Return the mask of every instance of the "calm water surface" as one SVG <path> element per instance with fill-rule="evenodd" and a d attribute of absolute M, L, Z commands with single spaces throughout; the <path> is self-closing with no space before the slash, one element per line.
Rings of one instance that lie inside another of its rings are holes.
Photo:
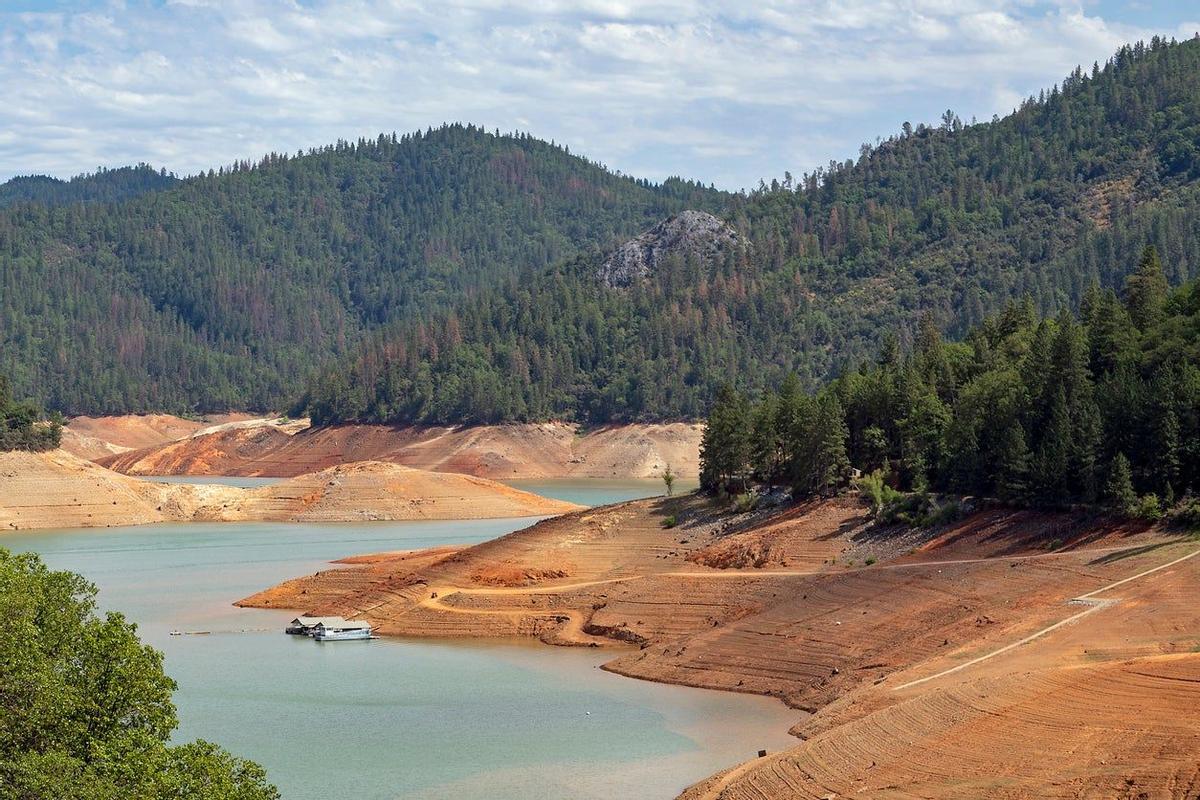
<path fill-rule="evenodd" d="M 280 482 L 282 478 L 265 477 L 216 476 L 132 476 L 149 482 L 179 484 L 212 484 L 242 488 L 253 488 L 270 485 Z"/>
<path fill-rule="evenodd" d="M 102 606 L 124 611 L 147 641 L 165 652 L 167 671 L 178 681 L 179 739 L 207 738 L 264 764 L 286 798 L 468 798 L 669 798 L 690 783 L 765 748 L 775 750 L 796 742 L 785 734 L 799 716 L 769 699 L 652 684 L 611 675 L 596 668 L 607 656 L 588 649 L 554 648 L 526 642 L 493 643 L 381 640 L 322 644 L 281 634 L 282 626 L 295 613 L 235 608 L 229 603 L 281 580 L 328 567 L 328 560 L 355 553 L 482 541 L 525 526 L 533 520 L 345 524 L 183 524 L 3 535 L 0 546 L 39 552 L 53 567 L 80 571 L 99 586 Z M 593 504 L 658 493 L 647 483 L 601 486 L 558 481 L 523 486 L 545 494 Z M 211 633 L 170 637 L 171 629 Z"/>

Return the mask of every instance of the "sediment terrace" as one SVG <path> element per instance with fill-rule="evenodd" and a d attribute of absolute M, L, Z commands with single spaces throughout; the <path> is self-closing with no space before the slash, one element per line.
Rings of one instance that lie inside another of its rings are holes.
<path fill-rule="evenodd" d="M 393 464 L 365 462 L 340 465 L 254 489 L 209 485 L 155 483 L 122 475 L 59 450 L 48 453 L 0 453 L 0 530 L 131 525 L 175 521 L 271 521 L 322 522 L 378 520 L 458 519 L 545 516 L 576 510 L 578 506 L 526 492 L 482 478 L 448 473 L 434 473 Z"/>
<path fill-rule="evenodd" d="M 247 605 L 295 608 L 367 618 L 384 634 L 415 636 L 535 636 L 549 643 L 615 647 L 608 670 L 644 679 L 772 695 L 812 716 L 797 714 L 798 747 L 738 766 L 687 790 L 688 798 L 843 797 L 1195 797 L 1200 744 L 1200 607 L 1193 601 L 1200 572 L 1200 543 L 1164 530 L 1079 516 L 989 509 L 929 534 L 871 529 L 859 505 L 843 500 L 744 515 L 717 513 L 702 499 L 691 497 L 640 501 L 570 514 L 474 547 L 423 554 L 384 554 L 289 582 L 243 601 Z"/>
<path fill-rule="evenodd" d="M 346 425 L 311 429 L 294 423 L 287 425 L 230 425 L 212 432 L 195 431 L 180 439 L 137 449 L 96 456 L 97 463 L 130 475 L 214 475 L 290 477 L 344 463 L 369 460 L 396 463 L 430 471 L 449 472 L 501 479 L 530 479 L 576 477 L 635 478 L 658 477 L 668 465 L 681 477 L 697 476 L 701 427 L 697 422 L 614 426 L 585 430 L 570 424 L 552 423 L 465 427 L 393 427 L 377 425 Z"/>

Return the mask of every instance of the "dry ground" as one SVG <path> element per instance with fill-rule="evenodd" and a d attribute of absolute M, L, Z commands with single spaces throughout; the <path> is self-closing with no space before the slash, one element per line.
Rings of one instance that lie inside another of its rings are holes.
<path fill-rule="evenodd" d="M 341 465 L 258 488 L 246 490 L 226 486 L 153 483 L 122 475 L 59 450 L 39 454 L 14 452 L 0 454 L 0 530 L 131 525 L 171 521 L 327 521 L 455 519 L 545 516 L 576 510 L 578 506 L 543 497 L 482 478 L 446 473 L 433 473 L 393 464 L 370 462 Z"/>
<path fill-rule="evenodd" d="M 392 462 L 431 471 L 459 473 L 499 479 L 527 479 L 573 477 L 657 478 L 668 463 L 681 478 L 697 476 L 700 424 L 684 423 L 615 426 L 582 432 L 577 426 L 557 423 L 456 428 L 397 428 L 373 425 L 351 425 L 305 430 L 267 426 L 226 428 L 136 450 L 100 456 L 97 462 L 128 475 L 229 475 L 289 477 L 343 463 L 370 460 Z"/>
<path fill-rule="evenodd" d="M 987 510 L 926 536 L 868 529 L 862 509 L 848 500 L 741 516 L 715 513 L 703 500 L 689 497 L 635 502 L 568 515 L 475 547 L 424 555 L 376 556 L 369 564 L 345 565 L 276 588 L 242 602 L 350 615 L 370 620 L 385 634 L 421 636 L 535 636 L 552 643 L 617 647 L 606 669 L 644 679 L 771 695 L 811 714 L 793 730 L 805 740 L 792 750 L 740 765 L 687 791 L 688 798 L 885 797 L 1113 797 L 1184 798 L 1200 796 L 1200 604 L 1197 599 L 1200 542 L 1160 530 L 1071 515 Z M 678 528 L 661 527 L 668 514 L 679 518 Z"/>

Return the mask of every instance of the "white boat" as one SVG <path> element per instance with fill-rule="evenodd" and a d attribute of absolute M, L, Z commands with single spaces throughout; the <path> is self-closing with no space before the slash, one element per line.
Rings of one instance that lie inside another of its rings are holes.
<path fill-rule="evenodd" d="M 336 622 L 332 621 L 321 621 L 314 628 L 312 635 L 315 640 L 322 641 L 365 640 L 372 638 L 372 629 L 368 623 L 341 620 Z"/>

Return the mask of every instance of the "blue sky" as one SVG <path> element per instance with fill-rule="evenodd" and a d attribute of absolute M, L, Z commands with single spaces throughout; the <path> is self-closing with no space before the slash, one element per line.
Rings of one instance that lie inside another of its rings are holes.
<path fill-rule="evenodd" d="M 829 0 L 741 2 L 706 0 L 442 0 L 438 2 L 339 0 L 130 0 L 92 3 L 61 0 L 0 0 L 0 181 L 17 174 L 43 173 L 61 176 L 143 161 L 183 174 L 272 151 L 291 151 L 332 141 L 461 121 L 532 133 L 630 174 L 657 179 L 677 174 L 736 189 L 855 155 L 860 145 L 898 130 L 902 122 L 934 121 L 948 107 L 967 120 L 1008 113 L 1024 97 L 1063 78 L 1075 65 L 1103 61 L 1122 43 L 1157 34 L 1185 38 L 1200 30 L 1200 8 L 1192 3 L 1151 0 Z"/>

